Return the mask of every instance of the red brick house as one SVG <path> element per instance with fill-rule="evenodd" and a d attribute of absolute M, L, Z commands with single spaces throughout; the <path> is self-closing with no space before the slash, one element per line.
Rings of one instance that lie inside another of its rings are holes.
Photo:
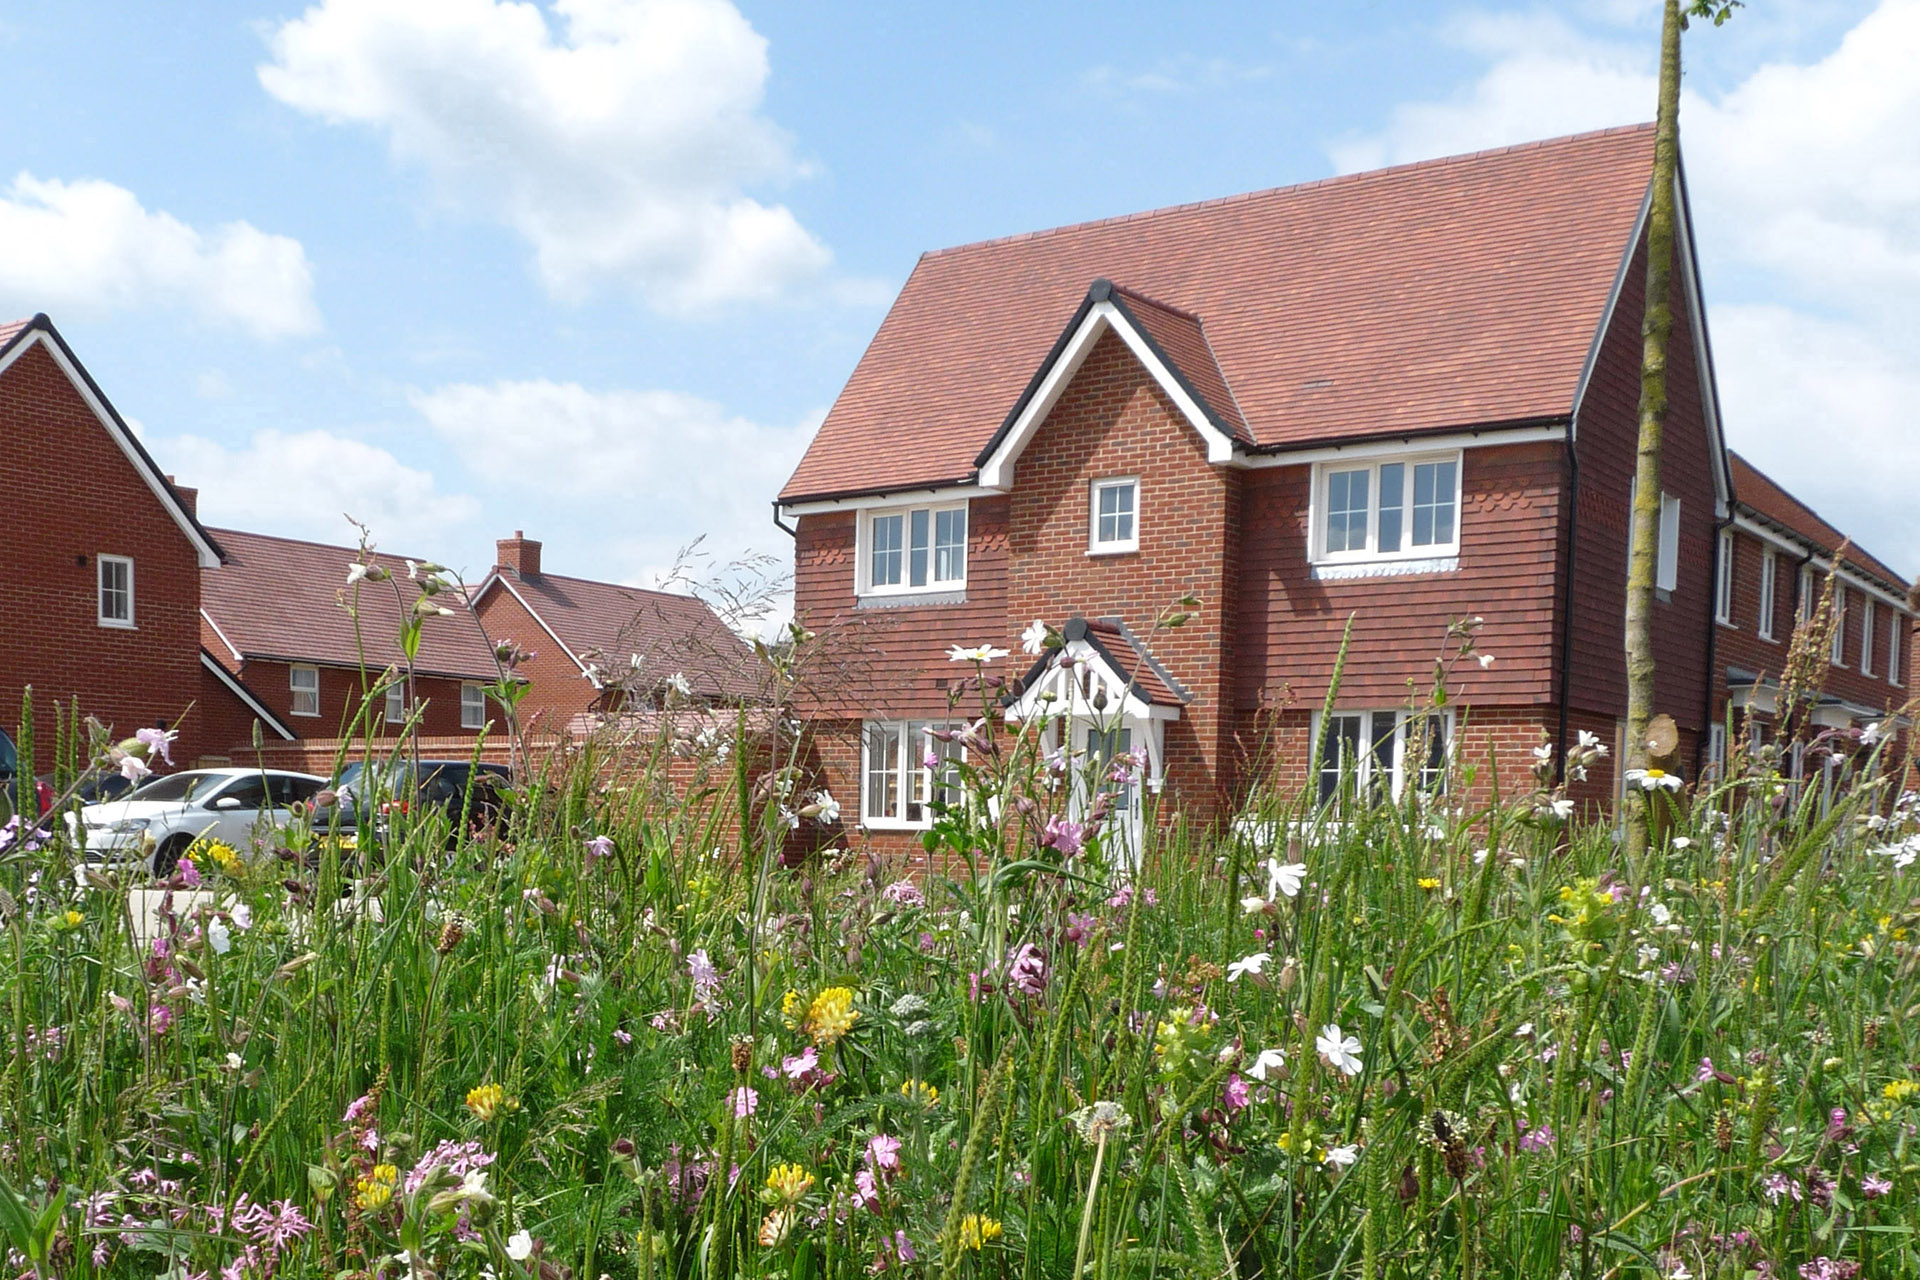
<path fill-rule="evenodd" d="M 1148 786 L 1200 820 L 1222 814 L 1258 780 L 1303 784 L 1314 740 L 1394 790 L 1417 769 L 1408 695 L 1428 687 L 1451 620 L 1482 617 L 1478 648 L 1496 661 L 1462 667 L 1435 736 L 1487 786 L 1489 758 L 1510 785 L 1525 778 L 1534 746 L 1591 731 L 1616 750 L 1625 707 L 1624 612 L 1653 131 L 1638 126 L 1346 177 L 943 250 L 923 255 L 775 505 L 795 533 L 796 615 L 857 651 L 849 679 L 814 691 L 810 708 L 827 783 L 869 832 L 910 832 L 927 823 L 924 729 L 956 721 L 948 647 L 990 644 L 1015 651 L 988 670 L 1036 679 L 1018 639 L 1031 622 L 1083 619 L 1070 641 L 1109 699 L 1103 729 L 1068 695 L 1042 705 L 1030 684 L 1013 712 L 1051 716 L 1055 737 L 1094 752 L 1145 748 Z M 1679 723 L 1688 760 L 1703 750 L 1711 718 L 1716 535 L 1735 511 L 1690 229 L 1684 216 L 1677 263 L 1656 616 L 1657 705 Z M 1334 716 L 1320 713 L 1348 619 L 1353 636 Z M 1202 601 L 1183 628 L 1156 631 L 1155 622 L 1183 594 Z M 1606 799 L 1614 780 L 1593 776 L 1588 798 Z"/>
<path fill-rule="evenodd" d="M 1834 625 L 1828 651 L 1803 719 L 1814 730 L 1860 728 L 1877 723 L 1903 733 L 1911 728 L 1899 711 L 1909 703 L 1913 644 L 1911 582 L 1866 551 L 1736 453 L 1731 458 L 1736 498 L 1732 517 L 1719 534 L 1716 558 L 1715 704 L 1707 759 L 1716 763 L 1725 759 L 1727 723 L 1755 743 L 1771 741 L 1784 715 L 1782 684 L 1791 639 L 1828 589 L 1836 558 L 1846 548 L 1832 585 Z M 1789 756 L 1790 771 L 1798 775 L 1803 763 L 1797 750 Z"/>
<path fill-rule="evenodd" d="M 516 671 L 531 686 L 521 705 L 523 723 L 563 732 L 579 721 L 622 711 L 645 711 L 658 706 L 668 687 L 684 684 L 683 697 L 696 704 L 723 705 L 760 701 L 764 692 L 760 662 L 752 650 L 705 602 L 690 596 L 552 574 L 542 569 L 542 543 L 519 532 L 497 542 L 497 566 L 473 593 L 473 607 L 491 636 L 532 654 Z"/>
<path fill-rule="evenodd" d="M 224 735 L 216 749 L 234 759 L 249 759 L 256 720 L 264 742 L 283 744 L 275 758 L 285 756 L 287 742 L 331 742 L 344 735 L 396 736 L 419 709 L 418 728 L 423 738 L 470 740 L 485 728 L 500 733 L 498 708 L 483 691 L 498 679 L 492 651 L 455 594 L 443 598 L 456 615 L 426 619 L 410 692 L 396 685 L 381 694 L 358 730 L 352 728 L 365 694 L 388 667 L 405 665 L 399 642 L 401 608 L 410 608 L 418 593 L 408 580 L 407 558 L 382 553 L 374 558 L 399 580 L 400 595 L 387 580 L 348 585 L 348 568 L 360 558 L 358 549 L 223 529 L 216 532 L 227 561 L 202 573 L 198 642 L 208 654 L 204 688 L 207 705 L 218 707 Z"/>
<path fill-rule="evenodd" d="M 13 731 L 25 686 L 32 686 L 36 712 L 36 769 L 53 763 L 53 705 L 78 706 L 122 735 L 162 722 L 178 730 L 187 757 L 204 748 L 212 725 L 195 703 L 202 691 L 197 613 L 200 573 L 221 563 L 222 547 L 195 518 L 194 491 L 171 484 L 45 314 L 0 327 L 0 483 L 7 496 L 0 504 L 0 721 Z"/>

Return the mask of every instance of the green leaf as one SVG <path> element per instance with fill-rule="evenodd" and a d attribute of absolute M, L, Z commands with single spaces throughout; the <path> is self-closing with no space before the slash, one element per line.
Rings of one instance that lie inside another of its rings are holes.
<path fill-rule="evenodd" d="M 0 1230 L 10 1247 L 31 1258 L 34 1240 L 33 1222 L 25 1202 L 4 1178 L 0 1176 Z"/>

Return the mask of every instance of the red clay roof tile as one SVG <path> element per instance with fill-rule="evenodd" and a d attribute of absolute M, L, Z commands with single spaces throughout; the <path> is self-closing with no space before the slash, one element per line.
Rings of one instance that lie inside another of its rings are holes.
<path fill-rule="evenodd" d="M 783 501 L 963 481 L 1096 279 L 1107 277 L 1204 326 L 1204 339 L 1251 440 L 1271 447 L 1565 415 L 1642 206 L 1651 170 L 1652 129 L 1637 126 L 1333 179 L 954 248 L 923 255 L 781 495 Z"/>
<path fill-rule="evenodd" d="M 1848 537 L 1739 455 L 1730 451 L 1729 458 L 1736 501 L 1764 520 L 1779 526 L 1809 543 L 1818 551 L 1830 557 Z M 1851 544 L 1847 554 L 1849 562 L 1897 588 L 1898 595 L 1911 590 L 1911 582 L 1856 544 Z"/>

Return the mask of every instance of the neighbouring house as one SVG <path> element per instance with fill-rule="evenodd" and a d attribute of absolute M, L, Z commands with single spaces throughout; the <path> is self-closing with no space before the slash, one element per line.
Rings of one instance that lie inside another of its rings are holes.
<path fill-rule="evenodd" d="M 1475 765 L 1474 791 L 1525 784 L 1536 747 L 1594 733 L 1619 757 L 1625 709 L 1624 612 L 1639 386 L 1652 128 L 1634 126 L 933 251 L 921 258 L 775 504 L 795 532 L 795 615 L 845 649 L 839 679 L 810 690 L 806 705 L 825 782 L 879 848 L 911 849 L 941 757 L 957 749 L 926 734 L 979 712 L 949 645 L 1010 648 L 988 671 L 1021 679 L 1007 713 L 1045 719 L 1054 742 L 1097 756 L 1144 752 L 1146 785 L 1123 791 L 1129 822 L 1155 792 L 1201 823 L 1223 817 L 1256 785 L 1334 787 L 1343 765 L 1393 792 L 1447 756 Z M 1682 183 L 1658 555 L 1656 703 L 1680 728 L 1682 758 L 1699 767 L 1714 717 L 1715 547 L 1736 507 Z M 1478 660 L 1456 668 L 1448 707 L 1430 720 L 1408 715 L 1457 619 L 1478 618 Z M 1072 681 L 1019 649 L 1036 618 L 1065 629 Z M 1574 792 L 1598 804 L 1615 792 L 1612 761 Z M 1332 714 L 1321 711 L 1348 626 L 1352 636 Z M 1201 601 L 1178 630 L 1156 626 L 1180 597 Z M 1316 740 L 1326 746 L 1321 778 L 1306 776 Z"/>
<path fill-rule="evenodd" d="M 497 565 L 473 593 L 473 607 L 496 642 L 510 642 L 529 655 L 517 665 L 517 674 L 531 685 L 520 706 L 523 722 L 554 732 L 568 731 L 612 714 L 643 712 L 659 707 L 672 689 L 683 704 L 710 706 L 761 702 L 765 696 L 764 671 L 756 653 L 703 601 L 694 597 L 548 573 L 541 564 L 542 543 L 519 532 L 497 542 Z"/>
<path fill-rule="evenodd" d="M 0 503 L 0 722 L 15 729 L 25 688 L 32 687 L 35 710 L 35 767 L 45 769 L 55 757 L 55 705 L 96 717 L 121 738 L 140 728 L 164 724 L 181 734 L 177 750 L 190 757 L 210 742 L 208 718 L 198 706 L 202 675 L 197 614 L 200 574 L 221 564 L 222 546 L 195 518 L 195 493 L 162 474 L 139 440 L 45 314 L 0 327 L 0 481 L 6 495 Z"/>
<path fill-rule="evenodd" d="M 1876 723 L 1903 735 L 1911 728 L 1901 710 L 1911 700 L 1912 584 L 1735 453 L 1730 455 L 1736 500 L 1731 518 L 1720 532 L 1716 554 L 1714 708 L 1707 757 L 1711 765 L 1726 761 L 1728 724 L 1755 746 L 1774 741 L 1788 708 L 1782 703 L 1790 646 L 1797 629 L 1814 615 L 1830 589 L 1831 631 L 1810 675 L 1800 719 L 1812 729 L 1863 729 Z M 1785 747 L 1782 771 L 1797 778 L 1805 773 L 1803 734 Z M 1832 767 L 1839 757 L 1826 753 L 1822 764 Z"/>
<path fill-rule="evenodd" d="M 400 643 L 402 609 L 411 609 L 418 596 L 405 557 L 380 553 L 373 558 L 394 578 L 349 584 L 349 568 L 361 559 L 359 549 L 225 529 L 214 533 L 226 553 L 225 564 L 202 573 L 198 637 L 208 656 L 205 687 L 207 704 L 222 708 L 218 753 L 251 762 L 256 721 L 264 744 L 273 744 L 274 763 L 327 768 L 336 742 L 343 737 L 397 736 L 409 722 L 438 747 L 469 742 L 480 732 L 502 733 L 502 716 L 484 690 L 499 679 L 492 649 L 455 593 L 441 597 L 456 614 L 426 618 L 410 686 L 394 682 L 375 692 L 386 670 L 406 666 Z"/>

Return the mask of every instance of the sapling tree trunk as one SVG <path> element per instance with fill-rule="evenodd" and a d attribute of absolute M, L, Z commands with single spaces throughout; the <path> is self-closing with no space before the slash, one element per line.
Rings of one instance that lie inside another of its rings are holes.
<path fill-rule="evenodd" d="M 1668 401 L 1668 353 L 1673 326 L 1671 290 L 1676 235 L 1681 33 L 1689 16 L 1712 17 L 1717 25 L 1725 21 L 1737 5 L 1719 0 L 1687 0 L 1664 0 L 1653 174 L 1647 233 L 1647 261 L 1634 500 L 1631 516 L 1625 635 L 1628 699 L 1624 769 L 1646 769 L 1648 758 L 1647 729 L 1654 710 L 1655 656 L 1651 632 L 1661 513 L 1661 456 Z M 1630 787 L 1625 795 L 1627 850 L 1630 863 L 1636 864 L 1647 847 L 1649 792 Z"/>

